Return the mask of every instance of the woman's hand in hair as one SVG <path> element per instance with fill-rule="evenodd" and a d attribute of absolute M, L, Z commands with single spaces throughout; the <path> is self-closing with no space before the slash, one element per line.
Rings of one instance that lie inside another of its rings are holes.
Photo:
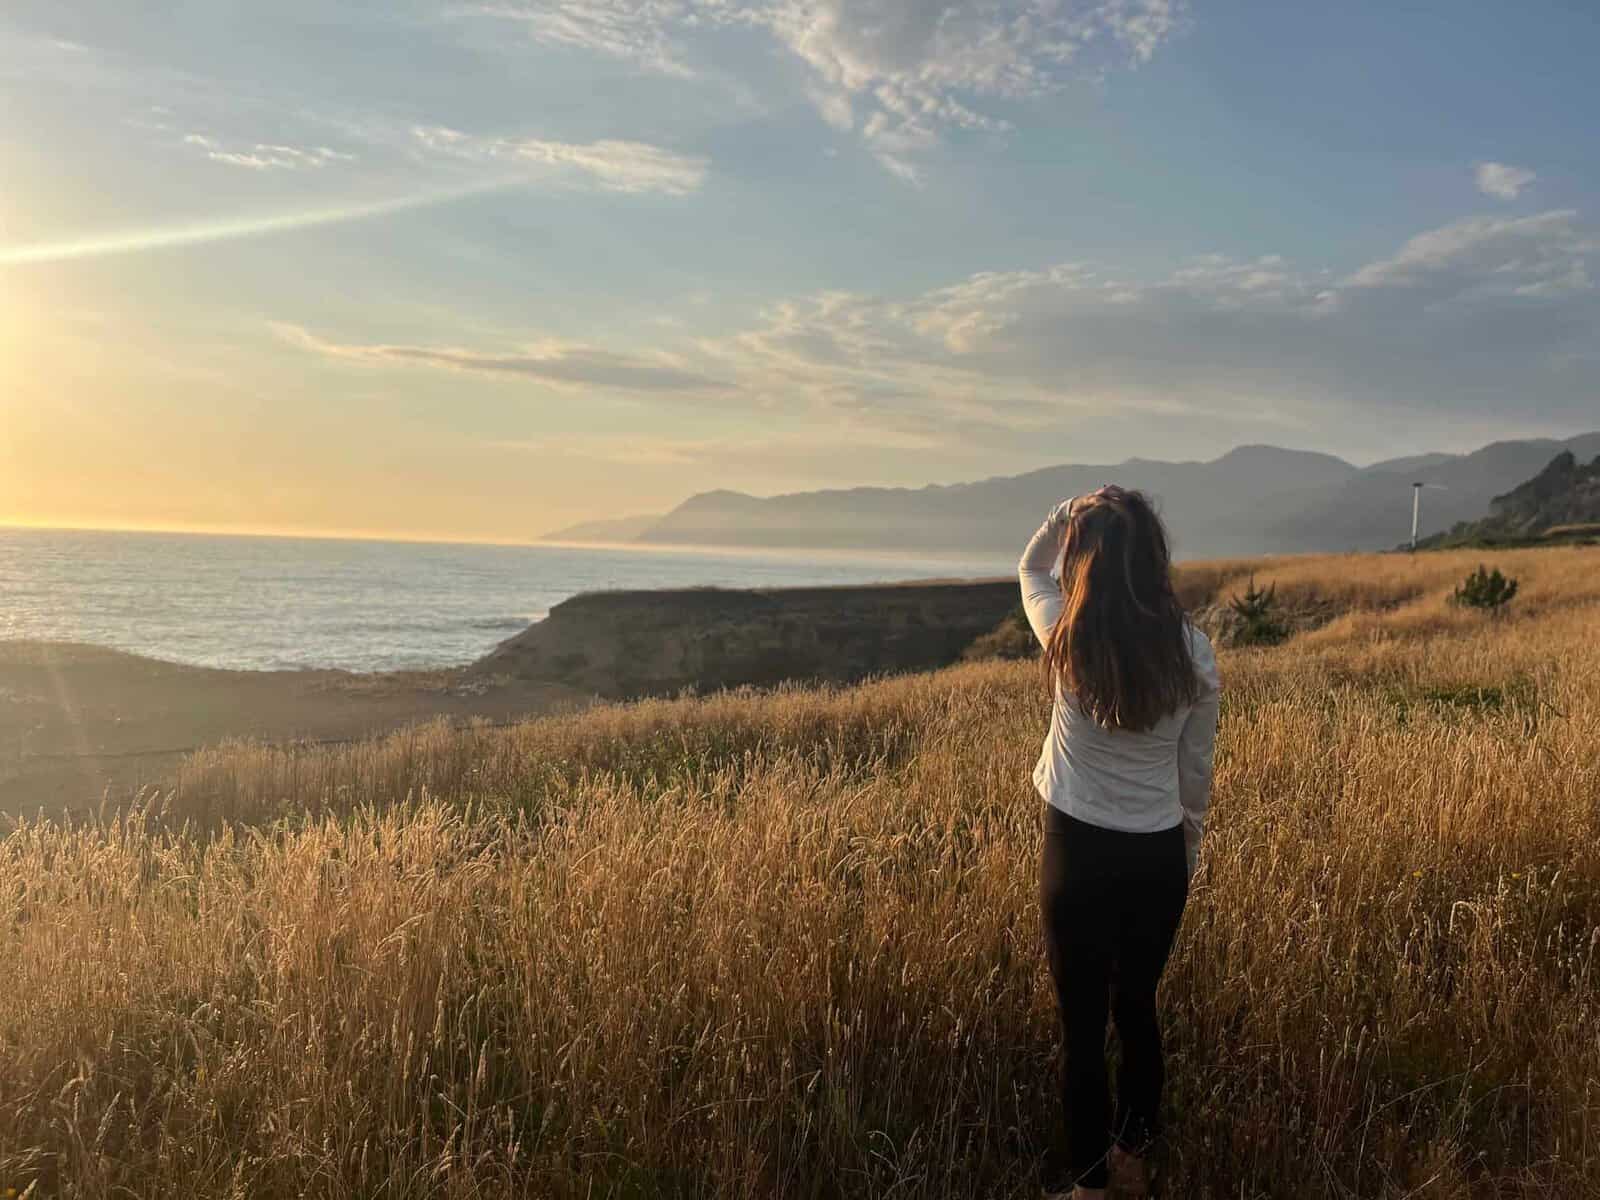
<path fill-rule="evenodd" d="M 1103 494 L 1114 485 L 1103 485 L 1100 489 L 1068 498 L 1059 502 L 1052 511 L 1050 522 L 1063 530 L 1072 517 L 1077 508 L 1084 502 L 1096 496 Z"/>

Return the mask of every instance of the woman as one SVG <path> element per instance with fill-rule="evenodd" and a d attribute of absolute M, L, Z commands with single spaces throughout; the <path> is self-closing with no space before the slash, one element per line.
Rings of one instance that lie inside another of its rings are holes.
<path fill-rule="evenodd" d="M 1064 1179 L 1047 1181 L 1046 1194 L 1100 1200 L 1111 1178 L 1122 1196 L 1148 1195 L 1147 1154 L 1157 1137 L 1164 1070 L 1155 994 L 1183 912 L 1209 801 L 1219 688 L 1214 652 L 1207 638 L 1188 623 L 1172 589 L 1167 534 L 1148 500 L 1138 492 L 1109 486 L 1058 505 L 1030 540 L 1019 565 L 1024 608 L 1044 651 L 1044 666 L 1055 695 L 1050 730 L 1032 779 L 1046 803 L 1040 896 L 1045 941 L 1063 1034 L 1060 1088 L 1068 1128 Z M 1104 1041 L 1109 1007 L 1122 1048 L 1114 1117 L 1109 1103 Z M 1050 573 L 1060 564 L 1059 586 Z"/>

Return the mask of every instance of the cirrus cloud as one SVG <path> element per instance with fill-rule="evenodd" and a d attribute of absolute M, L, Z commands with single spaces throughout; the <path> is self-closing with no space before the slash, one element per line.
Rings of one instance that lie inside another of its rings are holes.
<path fill-rule="evenodd" d="M 700 190 L 709 166 L 704 158 L 682 155 L 657 146 L 636 141 L 608 139 L 583 144 L 534 138 L 474 135 L 442 126 L 419 126 L 412 129 L 413 144 L 427 152 L 470 161 L 508 163 L 545 171 L 555 177 L 588 182 L 604 190 L 627 193 L 651 192 L 681 196 Z"/>
<path fill-rule="evenodd" d="M 805 66 L 812 79 L 806 93 L 829 125 L 856 130 L 883 164 L 905 178 L 916 179 L 914 157 L 954 130 L 1001 132 L 1010 128 L 1006 119 L 984 110 L 988 102 L 1024 100 L 1050 94 L 1074 76 L 1096 77 L 1109 68 L 1147 62 L 1182 24 L 1185 0 L 887 0 L 559 0 L 498 0 L 478 6 L 481 14 L 520 21 L 533 41 L 629 59 L 673 75 L 692 76 L 693 41 L 718 30 L 745 29 L 764 35 Z"/>
<path fill-rule="evenodd" d="M 259 142 L 247 145 L 225 145 L 209 135 L 192 133 L 183 138 L 184 144 L 199 149 L 208 159 L 222 164 L 254 170 L 295 170 L 321 168 L 333 163 L 353 161 L 356 156 L 323 146 L 299 147 L 290 145 Z"/>
<path fill-rule="evenodd" d="M 668 355 L 623 353 L 582 344 L 547 339 L 508 351 L 487 352 L 467 348 L 394 344 L 354 344 L 329 341 L 295 325 L 277 324 L 272 327 L 281 338 L 301 348 L 325 356 L 376 365 L 417 366 L 529 379 L 561 387 L 596 388 L 629 392 L 708 393 L 727 391 L 727 383 L 686 367 L 681 360 Z"/>

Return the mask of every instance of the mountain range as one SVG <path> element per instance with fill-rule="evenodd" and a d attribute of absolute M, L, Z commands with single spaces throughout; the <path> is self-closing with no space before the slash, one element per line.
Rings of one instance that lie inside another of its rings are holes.
<path fill-rule="evenodd" d="M 661 517 L 587 523 L 548 534 L 547 539 L 771 548 L 881 550 L 921 553 L 989 554 L 1021 543 L 1056 501 L 1110 482 L 1143 489 L 1158 501 L 1172 533 L 1176 555 L 1185 558 L 1392 548 L 1410 536 L 1413 484 L 1422 483 L 1420 532 L 1425 536 L 1483 516 L 1493 500 L 1532 478 L 1563 451 L 1584 462 L 1600 453 L 1600 431 L 1563 440 L 1537 439 L 1498 442 L 1465 454 L 1434 453 L 1393 459 L 1361 468 L 1332 455 L 1265 445 L 1244 445 L 1210 461 L 1169 462 L 1134 458 L 1115 464 L 1069 464 L 968 483 L 910 488 L 859 487 L 760 497 L 721 489 L 697 494 Z"/>

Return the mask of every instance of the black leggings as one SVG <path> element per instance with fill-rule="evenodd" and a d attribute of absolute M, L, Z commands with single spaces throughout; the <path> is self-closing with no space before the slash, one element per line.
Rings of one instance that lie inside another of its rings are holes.
<path fill-rule="evenodd" d="M 1067 1130 L 1067 1164 L 1072 1180 L 1086 1187 L 1106 1187 L 1106 1156 L 1112 1141 L 1134 1153 L 1143 1153 L 1159 1133 L 1159 1104 L 1164 1081 L 1163 1052 L 1155 1005 L 1157 988 L 1179 925 L 1189 889 L 1182 826 L 1153 833 L 1131 833 L 1098 827 L 1069 816 L 1047 803 L 1040 880 L 1040 902 L 1046 948 L 1064 1037 L 1059 1083 Z M 1115 1120 L 1110 1111 L 1105 1051 L 1108 1001 L 1122 1049 Z"/>

